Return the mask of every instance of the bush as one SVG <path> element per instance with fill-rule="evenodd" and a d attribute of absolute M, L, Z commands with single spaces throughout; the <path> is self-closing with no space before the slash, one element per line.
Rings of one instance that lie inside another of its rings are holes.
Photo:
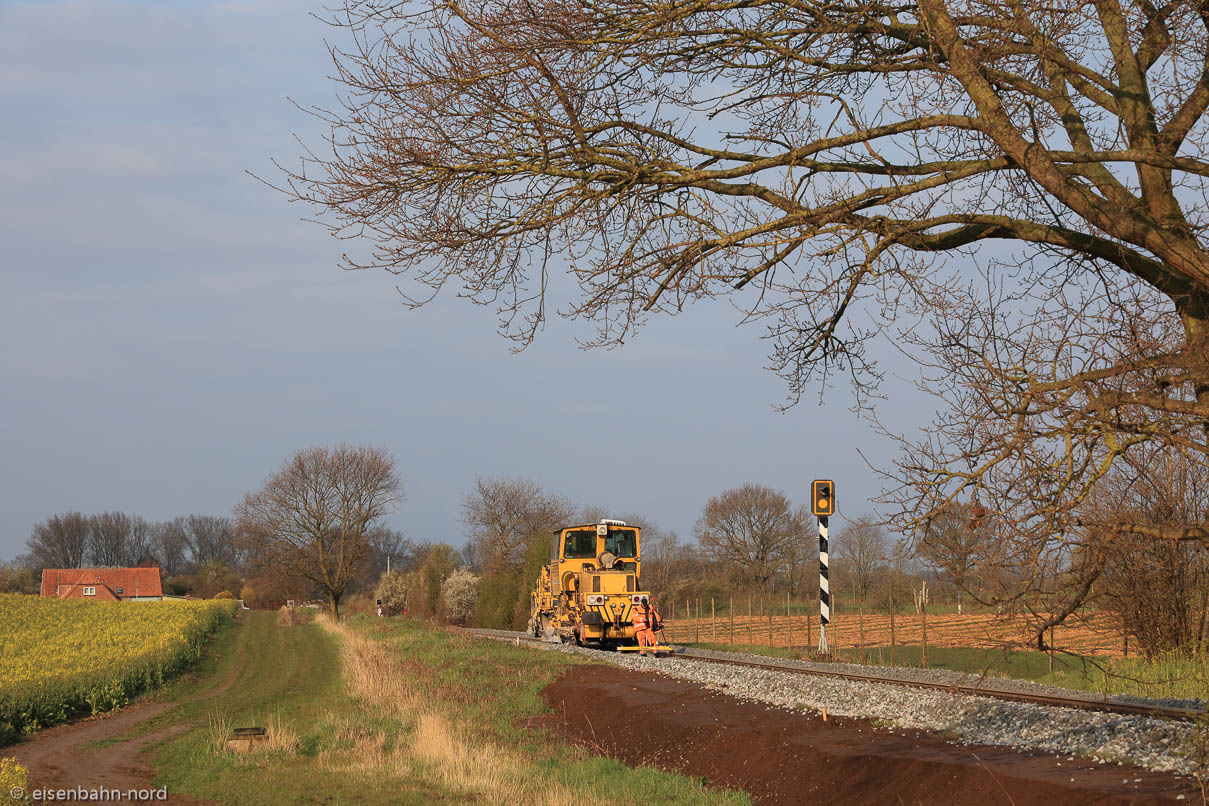
<path fill-rule="evenodd" d="M 375 607 L 374 600 L 364 593 L 356 593 L 344 600 L 341 609 L 342 617 L 348 617 L 360 615 L 373 615 L 375 612 Z"/>
<path fill-rule="evenodd" d="M 462 558 L 455 548 L 446 544 L 439 543 L 432 546 L 428 551 L 418 573 L 423 583 L 423 606 L 426 613 L 435 614 L 440 606 L 440 592 L 445 579 L 457 568 L 462 565 Z M 413 601 L 412 606 L 418 606 L 421 602 Z"/>
<path fill-rule="evenodd" d="M 524 618 L 517 624 L 517 604 L 520 596 L 527 593 L 519 572 L 510 570 L 502 570 L 484 577 L 479 585 L 475 613 L 477 626 L 496 629 L 521 629 L 524 625 Z M 527 608 L 523 617 L 528 618 Z"/>
<path fill-rule="evenodd" d="M 214 595 L 213 599 L 235 599 L 234 594 L 227 590 L 223 590 Z"/>
<path fill-rule="evenodd" d="M 385 615 L 391 616 L 404 613 L 407 607 L 409 593 L 417 587 L 418 581 L 416 574 L 393 571 L 382 575 L 374 591 L 374 599 L 381 599 Z"/>
<path fill-rule="evenodd" d="M 441 597 L 445 618 L 453 624 L 467 624 L 473 619 L 476 607 L 480 578 L 466 569 L 458 569 L 451 573 L 442 584 Z"/>

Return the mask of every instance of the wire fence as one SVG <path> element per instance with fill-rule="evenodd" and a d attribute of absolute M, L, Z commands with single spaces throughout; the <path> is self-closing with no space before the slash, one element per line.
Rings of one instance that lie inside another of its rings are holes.
<path fill-rule="evenodd" d="M 741 596 L 720 601 L 715 597 L 665 601 L 663 616 L 667 640 L 683 643 L 760 646 L 808 651 L 817 647 L 820 629 L 817 603 L 786 599 L 780 601 Z M 987 613 L 928 613 L 927 609 L 880 613 L 840 612 L 833 605 L 827 639 L 831 650 L 864 650 L 913 646 L 921 647 L 926 665 L 926 647 L 1017 648 L 1037 647 L 1022 617 Z M 1110 657 L 1128 656 L 1128 643 L 1106 615 L 1080 617 L 1076 623 L 1058 626 L 1047 633 L 1047 644 L 1059 652 Z"/>

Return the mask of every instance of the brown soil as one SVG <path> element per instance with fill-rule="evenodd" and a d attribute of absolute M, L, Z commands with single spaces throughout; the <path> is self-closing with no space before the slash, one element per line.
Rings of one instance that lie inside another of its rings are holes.
<path fill-rule="evenodd" d="M 1199 802 L 1199 791 L 1188 780 L 1165 774 L 1050 755 L 1031 755 L 994 747 L 953 745 L 932 734 L 876 728 L 867 720 L 800 714 L 749 702 L 684 681 L 602 665 L 576 666 L 541 693 L 555 713 L 530 720 L 531 727 L 542 727 L 632 766 L 650 765 L 708 779 L 711 787 L 746 790 L 757 804 L 958 804 L 962 806 L 1043 804 L 1047 806 L 1175 803 L 1178 795 L 1185 794 L 1184 802 Z"/>
<path fill-rule="evenodd" d="M 98 748 L 85 748 L 88 744 L 114 738 L 173 709 L 179 702 L 144 702 L 98 717 L 41 731 L 23 743 L 3 749 L 3 755 L 13 757 L 29 769 L 30 788 L 101 789 L 124 791 L 132 789 L 154 789 L 150 754 L 154 746 L 191 729 L 193 725 L 170 725 Z M 207 700 L 223 693 L 233 685 L 242 669 L 241 663 L 224 680 L 188 701 Z M 167 801 L 140 801 L 181 806 L 197 806 L 208 803 L 189 796 L 169 792 Z M 109 800 L 108 803 L 127 804 L 128 800 Z"/>
<path fill-rule="evenodd" d="M 794 616 L 791 621 L 782 613 L 769 620 L 767 616 L 740 616 L 693 619 L 665 619 L 670 640 L 718 642 L 761 645 L 806 647 L 818 642 L 818 616 Z M 927 618 L 928 645 L 942 647 L 1033 648 L 1035 639 L 1022 619 L 984 614 L 929 614 Z M 1053 636 L 1054 645 L 1060 650 L 1086 655 L 1120 657 L 1124 650 L 1123 638 L 1105 615 L 1057 627 Z M 891 642 L 889 615 L 833 612 L 828 637 L 831 648 L 856 648 L 860 646 L 888 646 Z M 922 616 L 914 613 L 899 613 L 895 619 L 895 640 L 899 645 L 920 644 L 922 636 Z"/>

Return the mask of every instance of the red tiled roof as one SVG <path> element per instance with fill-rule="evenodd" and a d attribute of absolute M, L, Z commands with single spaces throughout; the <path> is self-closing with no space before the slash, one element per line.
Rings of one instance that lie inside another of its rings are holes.
<path fill-rule="evenodd" d="M 156 596 L 163 596 L 159 567 L 142 567 L 133 568 L 43 569 L 42 576 L 41 595 L 64 597 L 75 587 L 84 585 L 108 588 L 114 594 L 122 598 Z M 118 593 L 119 586 L 123 591 Z"/>

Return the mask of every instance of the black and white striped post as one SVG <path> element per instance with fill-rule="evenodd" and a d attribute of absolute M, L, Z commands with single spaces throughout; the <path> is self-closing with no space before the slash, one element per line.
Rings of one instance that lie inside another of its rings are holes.
<path fill-rule="evenodd" d="M 827 633 L 827 626 L 830 620 L 830 601 L 828 559 L 828 518 L 821 515 L 818 519 L 819 541 L 819 573 L 820 595 L 820 632 L 818 649 L 819 654 L 828 654 Z"/>
<path fill-rule="evenodd" d="M 820 622 L 820 634 L 818 648 L 819 654 L 825 655 L 829 653 L 827 641 L 827 627 L 830 621 L 830 606 L 828 540 L 828 520 L 835 510 L 834 483 L 829 480 L 813 480 L 811 494 L 812 513 L 818 518 L 819 540 Z"/>

